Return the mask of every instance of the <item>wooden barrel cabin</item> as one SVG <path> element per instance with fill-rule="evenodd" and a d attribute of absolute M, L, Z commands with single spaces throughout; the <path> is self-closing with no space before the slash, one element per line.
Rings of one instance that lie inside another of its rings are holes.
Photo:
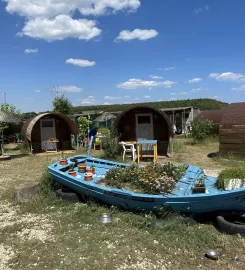
<path fill-rule="evenodd" d="M 74 121 L 67 116 L 63 114 L 59 113 L 44 113 L 29 119 L 27 119 L 22 128 L 22 138 L 27 141 L 29 146 L 30 152 L 35 153 L 42 152 L 47 150 L 47 144 L 50 139 L 56 139 L 57 143 L 58 150 L 67 150 L 72 149 L 71 142 L 71 133 L 76 137 L 79 133 L 78 128 Z"/>
<path fill-rule="evenodd" d="M 240 103 L 233 103 L 228 106 L 224 111 L 223 118 L 220 125 L 219 130 L 219 152 L 221 156 L 230 156 L 245 157 L 245 102 Z"/>
<path fill-rule="evenodd" d="M 158 155 L 162 155 L 166 156 L 167 154 L 170 137 L 174 137 L 173 130 L 169 117 L 162 111 L 156 108 L 150 106 L 142 105 L 137 105 L 129 108 L 120 113 L 117 117 L 114 122 L 114 128 L 120 136 L 120 140 L 125 141 L 137 141 L 138 139 L 142 139 L 157 140 L 158 151 Z"/>

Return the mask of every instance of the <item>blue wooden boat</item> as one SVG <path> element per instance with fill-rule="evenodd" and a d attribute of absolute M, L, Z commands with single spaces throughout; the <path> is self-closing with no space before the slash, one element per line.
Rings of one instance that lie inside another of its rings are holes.
<path fill-rule="evenodd" d="M 204 181 L 206 188 L 206 193 L 193 193 L 193 186 L 204 174 L 203 170 L 198 166 L 188 165 L 185 175 L 177 183 L 171 194 L 165 194 L 157 195 L 136 193 L 132 191 L 106 187 L 98 184 L 99 182 L 109 169 L 117 167 L 128 167 L 128 164 L 114 162 L 106 160 L 79 155 L 68 159 L 68 165 L 62 166 L 57 162 L 56 162 L 47 167 L 49 172 L 55 180 L 64 186 L 76 192 L 96 199 L 107 204 L 132 210 L 145 210 L 152 211 L 164 207 L 169 206 L 172 210 L 180 212 L 197 213 L 210 212 L 227 210 L 236 211 L 234 210 L 245 211 L 245 188 L 241 188 L 228 191 L 223 191 L 216 189 L 213 185 L 217 179 L 213 177 L 206 177 Z M 96 174 L 91 182 L 85 182 L 83 173 L 78 173 L 77 163 L 85 163 L 89 166 L 93 165 L 96 169 Z M 74 162 L 77 173 L 76 177 L 68 175 L 69 165 Z"/>

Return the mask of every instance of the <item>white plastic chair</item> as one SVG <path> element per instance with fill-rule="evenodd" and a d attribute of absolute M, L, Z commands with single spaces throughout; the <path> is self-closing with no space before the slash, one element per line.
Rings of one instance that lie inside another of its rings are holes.
<path fill-rule="evenodd" d="M 121 142 L 121 143 L 123 147 L 123 151 L 124 149 L 123 154 L 123 160 L 125 159 L 126 153 L 132 153 L 132 157 L 134 162 L 136 159 L 136 150 L 134 146 L 134 144 L 128 144 L 125 142 Z"/>

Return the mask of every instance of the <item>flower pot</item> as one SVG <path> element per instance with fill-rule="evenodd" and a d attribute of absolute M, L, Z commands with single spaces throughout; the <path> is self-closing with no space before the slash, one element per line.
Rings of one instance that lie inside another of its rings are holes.
<path fill-rule="evenodd" d="M 206 191 L 206 187 L 204 186 L 195 185 L 194 187 L 193 185 L 192 192 L 193 193 L 205 193 Z"/>
<path fill-rule="evenodd" d="M 68 161 L 65 159 L 61 159 L 59 162 L 60 165 L 63 166 L 64 166 L 68 164 Z"/>
<path fill-rule="evenodd" d="M 76 171 L 74 170 L 72 171 L 68 171 L 68 174 L 71 176 L 76 176 Z"/>
<path fill-rule="evenodd" d="M 84 180 L 87 181 L 92 181 L 93 179 L 93 174 L 91 173 L 85 173 L 84 176 Z"/>
<path fill-rule="evenodd" d="M 84 163 L 80 163 L 76 166 L 78 166 L 78 171 L 82 173 L 85 173 L 86 171 L 86 167 L 88 166 Z"/>
<path fill-rule="evenodd" d="M 88 173 L 92 173 L 93 175 L 93 169 L 91 168 L 87 168 L 86 171 Z"/>

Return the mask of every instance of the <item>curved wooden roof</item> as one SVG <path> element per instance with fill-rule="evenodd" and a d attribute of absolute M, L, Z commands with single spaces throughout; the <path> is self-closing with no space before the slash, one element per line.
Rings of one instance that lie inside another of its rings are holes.
<path fill-rule="evenodd" d="M 142 105 L 138 104 L 140 105 L 135 105 L 128 108 L 119 114 L 116 118 L 113 125 L 113 128 L 116 129 L 118 128 L 120 121 L 124 115 L 128 113 L 130 111 L 135 109 L 139 109 L 141 108 L 146 109 L 150 109 L 158 113 L 166 121 L 168 128 L 168 132 L 169 136 L 174 137 L 173 129 L 169 118 L 164 112 L 157 108 L 152 107 L 148 105 Z"/>
<path fill-rule="evenodd" d="M 223 110 L 211 110 L 209 111 L 204 111 L 199 113 L 194 119 L 194 121 L 203 120 L 207 120 L 212 121 L 216 124 L 220 124 L 223 118 L 224 112 Z"/>
<path fill-rule="evenodd" d="M 221 125 L 245 125 L 245 102 L 241 102 L 239 103 L 232 103 L 229 105 L 224 110 L 224 114 L 221 123 Z"/>
<path fill-rule="evenodd" d="M 48 116 L 57 116 L 65 121 L 68 125 L 72 135 L 77 135 L 79 134 L 79 130 L 77 126 L 73 120 L 67 116 L 63 114 L 59 113 L 44 113 L 29 119 L 27 119 L 22 128 L 22 130 L 21 132 L 23 137 L 28 138 L 26 139 L 31 140 L 31 135 L 33 128 L 37 122 L 38 121 L 42 118 Z"/>

